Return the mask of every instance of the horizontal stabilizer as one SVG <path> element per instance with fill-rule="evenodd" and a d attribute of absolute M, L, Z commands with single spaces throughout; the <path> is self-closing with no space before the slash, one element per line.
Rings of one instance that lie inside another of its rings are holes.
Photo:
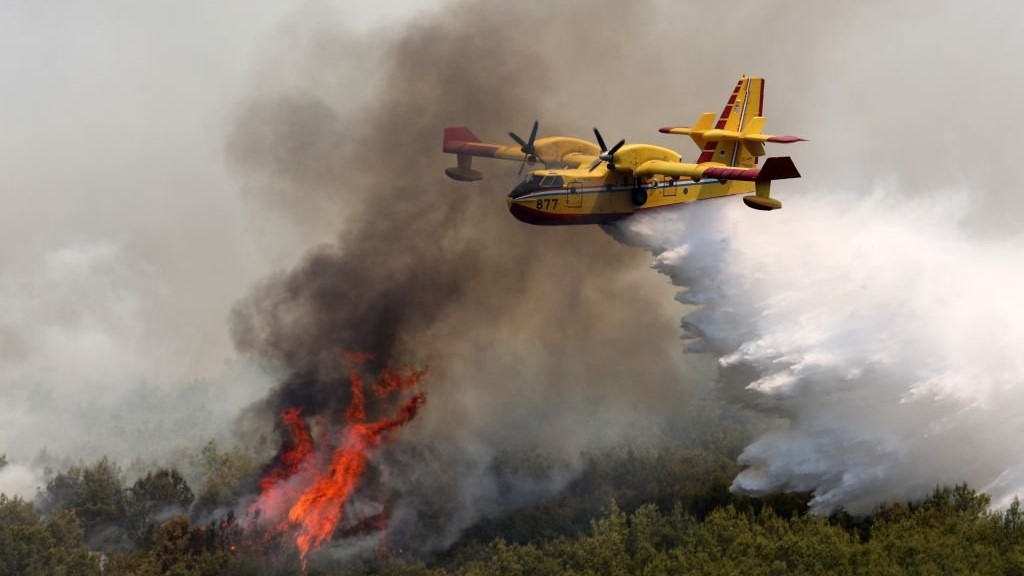
<path fill-rule="evenodd" d="M 663 127 L 659 129 L 660 132 L 665 133 L 681 135 L 689 135 L 697 147 L 703 149 L 706 144 L 706 140 L 704 133 L 712 128 L 715 122 L 715 114 L 712 112 L 705 112 L 692 127 Z"/>
<path fill-rule="evenodd" d="M 804 141 L 804 138 L 788 135 L 776 136 L 762 133 L 766 119 L 762 116 L 757 116 L 749 120 L 742 131 L 726 130 L 711 127 L 710 123 L 705 123 L 705 118 L 710 115 L 706 113 L 694 127 L 679 127 L 667 126 L 659 129 L 661 133 L 684 135 L 690 136 L 699 147 L 703 148 L 707 142 L 729 142 L 736 141 L 741 142 L 752 155 L 761 157 L 765 154 L 763 145 L 765 142 L 787 144 Z"/>
<path fill-rule="evenodd" d="M 743 136 L 762 134 L 766 122 L 766 118 L 762 116 L 756 116 L 751 119 L 743 129 L 742 132 Z"/>

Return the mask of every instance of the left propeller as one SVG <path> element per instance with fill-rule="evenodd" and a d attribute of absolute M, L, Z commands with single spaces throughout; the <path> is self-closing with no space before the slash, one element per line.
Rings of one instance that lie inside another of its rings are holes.
<path fill-rule="evenodd" d="M 525 155 L 523 162 L 520 167 L 519 174 L 521 174 L 526 163 L 529 161 L 531 165 L 537 162 L 536 150 L 534 145 L 539 126 L 539 122 L 535 119 L 530 134 L 529 139 L 525 141 L 519 136 L 513 132 L 509 131 L 509 136 L 520 145 L 520 149 Z"/>

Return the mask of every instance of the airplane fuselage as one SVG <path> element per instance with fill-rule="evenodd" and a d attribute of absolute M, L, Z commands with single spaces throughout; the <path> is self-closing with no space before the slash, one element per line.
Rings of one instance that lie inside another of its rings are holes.
<path fill-rule="evenodd" d="M 622 177 L 610 172 L 594 177 L 582 170 L 536 170 L 509 194 L 507 201 L 511 214 L 520 221 L 536 225 L 559 225 L 607 223 L 626 217 L 638 211 L 718 197 L 752 193 L 755 187 L 753 182 L 733 181 L 722 182 L 708 178 L 698 181 L 687 179 L 652 178 L 637 182 L 631 177 Z"/>

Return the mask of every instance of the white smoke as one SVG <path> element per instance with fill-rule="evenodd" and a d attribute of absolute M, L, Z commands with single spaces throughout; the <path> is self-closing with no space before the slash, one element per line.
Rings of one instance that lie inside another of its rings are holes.
<path fill-rule="evenodd" d="M 697 306 L 684 317 L 684 327 L 699 336 L 699 348 L 718 355 L 723 394 L 734 394 L 759 411 L 782 416 L 783 425 L 747 446 L 740 459 L 747 467 L 734 481 L 733 490 L 755 494 L 779 491 L 813 491 L 812 508 L 821 513 L 841 507 L 858 514 L 882 502 L 923 496 L 937 485 L 966 481 L 989 492 L 997 505 L 1004 505 L 1024 488 L 1024 357 L 1019 348 L 1024 339 L 1024 235 L 984 237 L 962 225 L 975 195 L 964 189 L 911 197 L 893 183 L 869 193 L 829 192 L 788 197 L 784 210 L 767 214 L 746 209 L 737 199 L 727 199 L 639 215 L 618 227 L 628 241 L 648 247 L 656 256 L 653 266 L 683 288 L 679 300 Z"/>
<path fill-rule="evenodd" d="M 0 467 L 0 493 L 11 497 L 18 496 L 25 498 L 31 498 L 34 494 L 36 489 L 42 485 L 42 480 L 37 471 L 25 466 L 17 464 L 8 464 Z"/>
<path fill-rule="evenodd" d="M 0 469 L 0 493 L 30 497 L 45 483 L 44 468 L 107 456 L 124 463 L 140 458 L 162 462 L 179 460 L 179 451 L 191 450 L 212 438 L 228 438 L 228 421 L 224 414 L 235 414 L 270 386 L 274 378 L 252 363 L 228 359 L 202 378 L 190 378 L 188 343 L 166 336 L 178 326 L 160 319 L 173 304 L 174 292 L 167 287 L 167 275 L 131 247 L 109 240 L 85 241 L 48 251 L 38 259 L 5 266 L 0 282 L 0 387 L 5 391 L 0 400 L 0 454 L 6 454 L 11 464 Z"/>

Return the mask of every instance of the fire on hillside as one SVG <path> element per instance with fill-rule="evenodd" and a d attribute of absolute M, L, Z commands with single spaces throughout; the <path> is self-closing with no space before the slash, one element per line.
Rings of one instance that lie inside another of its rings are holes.
<path fill-rule="evenodd" d="M 390 442 L 398 430 L 416 417 L 427 398 L 419 388 L 426 371 L 407 367 L 382 369 L 371 384 L 363 376 L 364 365 L 373 358 L 365 353 L 345 353 L 345 361 L 349 368 L 351 400 L 338 424 L 327 422 L 323 416 L 315 420 L 314 427 L 318 432 L 316 441 L 310 426 L 298 408 L 284 409 L 280 419 L 288 432 L 273 466 L 259 481 L 260 493 L 251 510 L 273 522 L 277 533 L 294 537 L 304 572 L 308 564 L 308 556 L 339 532 L 342 537 L 384 531 L 387 525 L 387 514 L 384 508 L 369 514 L 350 510 L 350 502 L 373 458 L 375 449 Z M 368 415 L 367 402 L 368 393 L 380 401 L 379 414 Z"/>

